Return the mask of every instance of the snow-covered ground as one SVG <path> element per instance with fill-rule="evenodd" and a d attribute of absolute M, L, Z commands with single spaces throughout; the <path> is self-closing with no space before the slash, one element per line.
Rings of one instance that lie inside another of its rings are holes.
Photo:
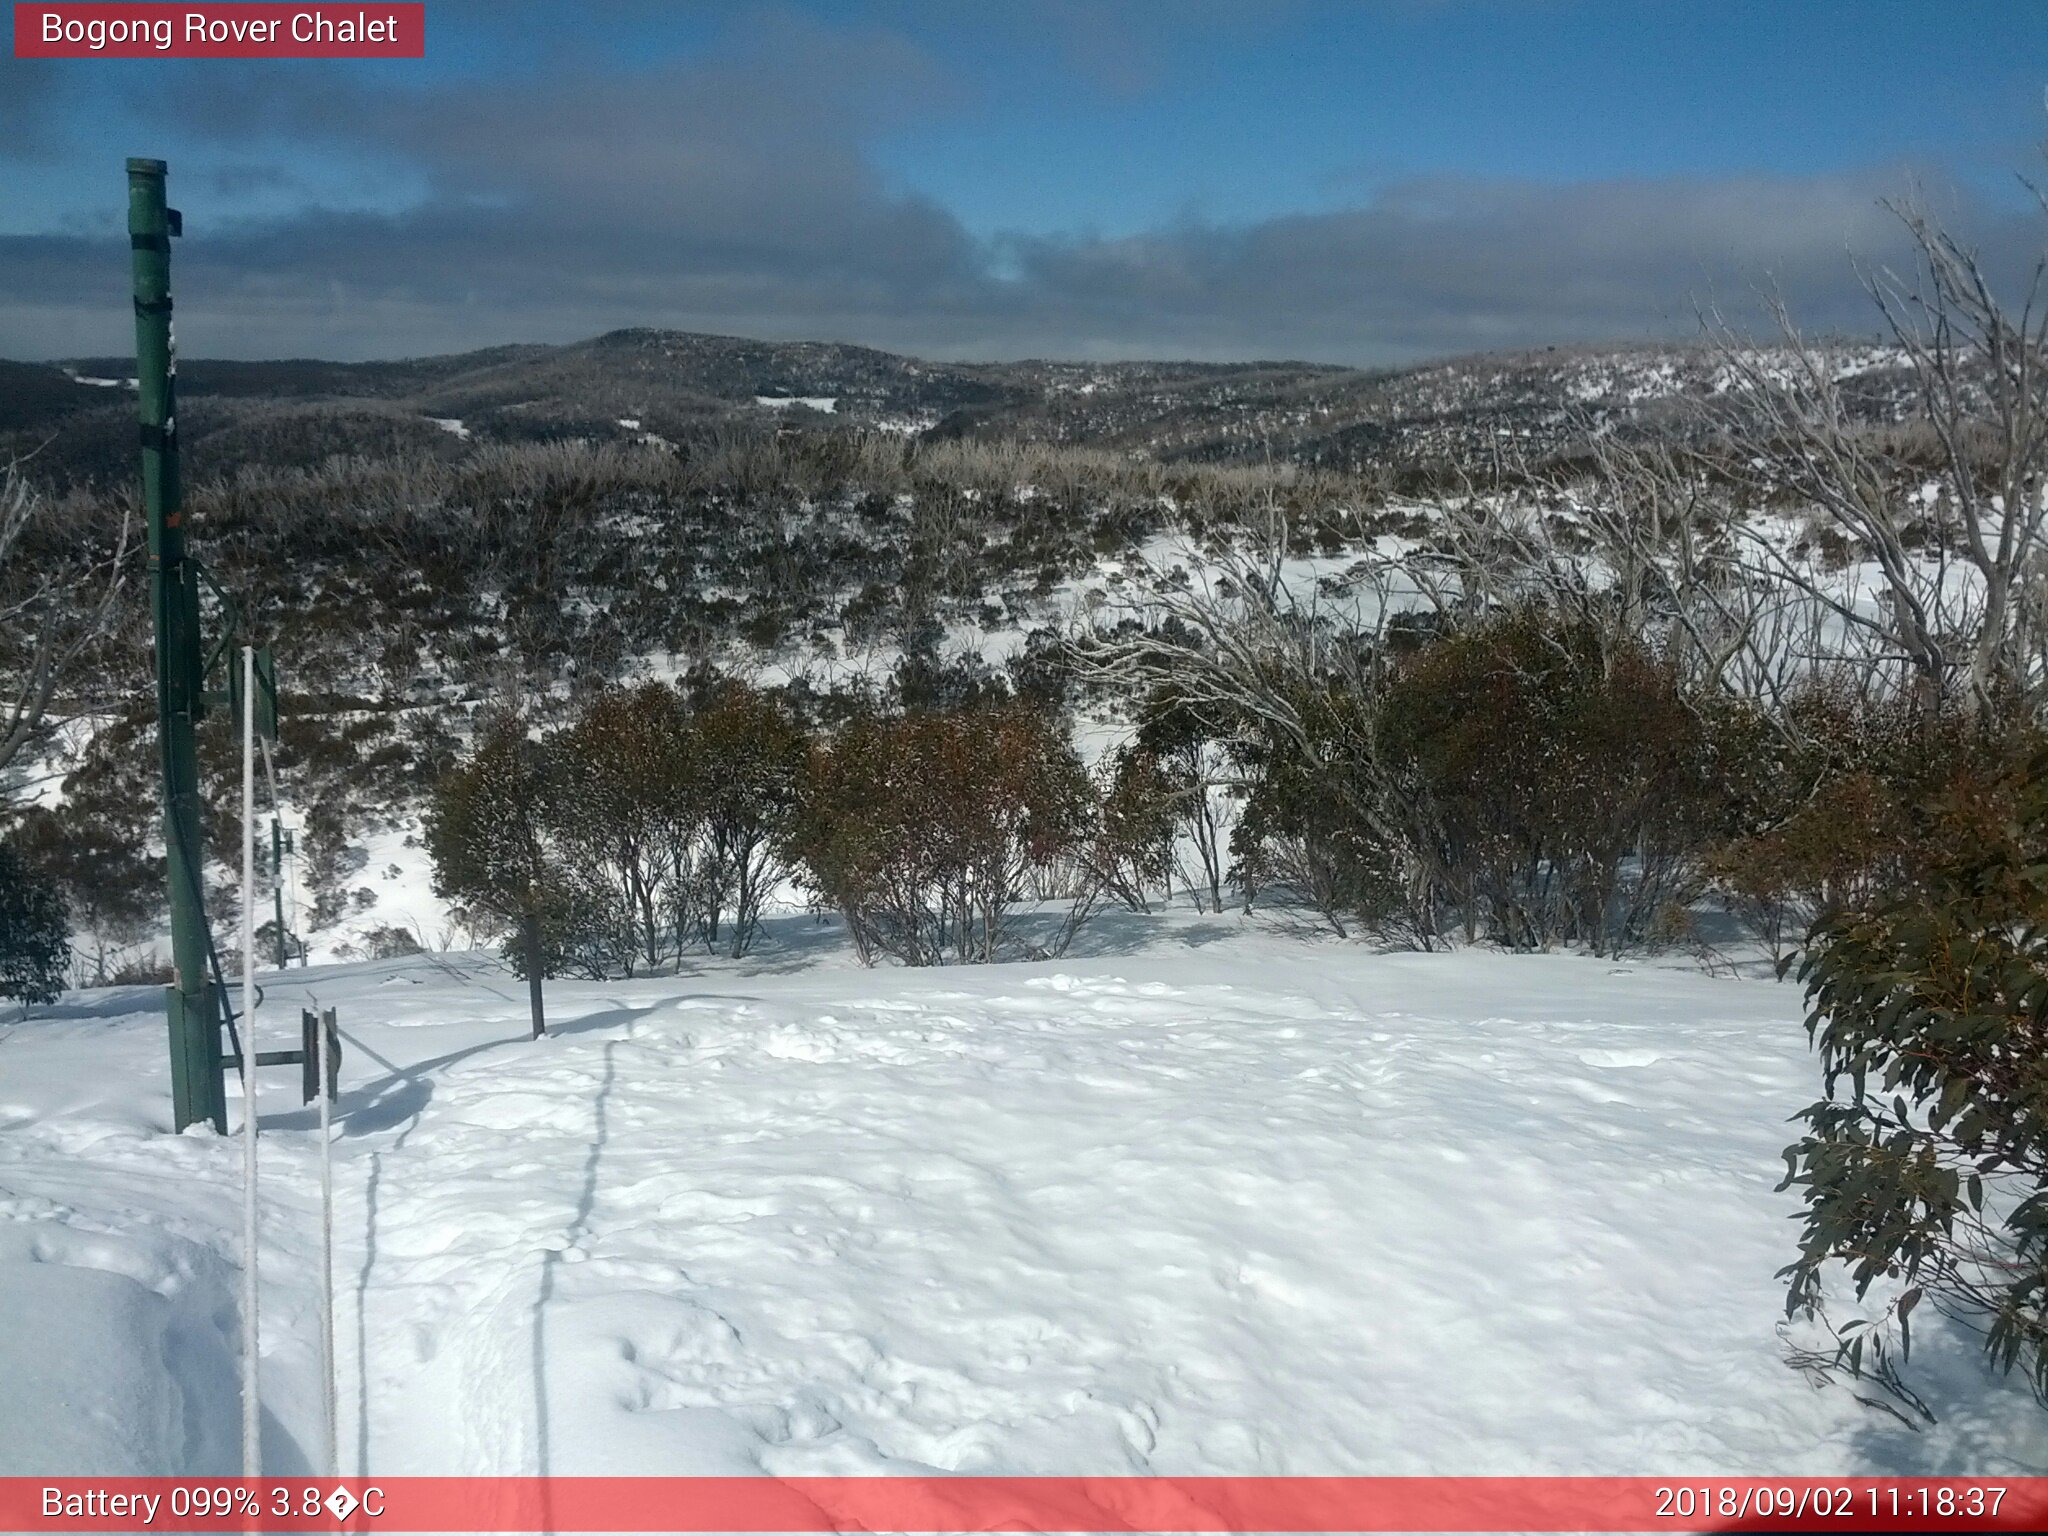
<path fill-rule="evenodd" d="M 552 1039 L 525 1039 L 524 988 L 482 955 L 427 955 L 269 977 L 265 1045 L 283 1043 L 304 1003 L 338 1007 L 347 1044 L 336 1145 L 341 1465 L 382 1474 L 991 1471 L 1026 1473 L 2004 1473 L 2048 1470 L 2045 1421 L 2021 1392 L 1986 1380 L 1966 1341 L 1928 1329 L 1914 1351 L 1942 1423 L 1918 1435 L 1788 1370 L 1775 1329 L 1794 1231 L 1778 1153 L 1817 1081 L 1791 987 L 1580 956 L 1390 955 L 1286 932 L 1271 918 L 1181 916 L 1108 922 L 1062 962 L 919 971 L 857 968 L 831 925 L 780 917 L 758 956 L 631 983 L 550 985 Z M 200 1132 L 170 1136 L 158 995 L 142 989 L 74 995 L 0 1034 L 0 1472 L 231 1472 L 235 1465 L 237 1143 Z M 316 1140 L 291 1068 L 268 1074 L 263 1146 L 263 1309 L 269 1471 L 318 1470 Z"/>

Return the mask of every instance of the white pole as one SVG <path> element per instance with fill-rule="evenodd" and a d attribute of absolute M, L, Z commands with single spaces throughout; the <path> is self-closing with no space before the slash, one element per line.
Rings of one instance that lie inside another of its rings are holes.
<path fill-rule="evenodd" d="M 316 1081 L 319 1107 L 319 1131 L 322 1148 L 321 1169 L 322 1214 L 322 1316 L 324 1380 L 326 1403 L 325 1427 L 328 1475 L 339 1477 L 333 1274 L 333 1194 L 331 1148 L 331 1109 L 327 1091 L 328 1075 L 328 1014 L 322 1010 L 317 1020 L 314 1034 L 317 1069 Z"/>
<path fill-rule="evenodd" d="M 245 1185 L 243 1217 L 243 1476 L 253 1478 L 261 1475 L 259 1377 L 257 1174 L 257 1129 L 258 1113 L 255 1060 L 254 824 L 254 649 L 243 647 L 243 710 L 242 987 L 241 1070 Z"/>

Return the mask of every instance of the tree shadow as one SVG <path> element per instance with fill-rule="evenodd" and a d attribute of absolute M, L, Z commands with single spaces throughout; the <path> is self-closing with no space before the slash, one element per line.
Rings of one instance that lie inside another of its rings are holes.
<path fill-rule="evenodd" d="M 162 987 L 137 985 L 67 991 L 54 1002 L 35 1005 L 20 1003 L 0 1013 L 0 1024 L 17 1025 L 100 1019 L 111 1020 L 154 1011 L 160 1013 L 164 1007 Z"/>
<path fill-rule="evenodd" d="M 569 1038 L 605 1029 L 624 1026 L 649 1013 L 656 1011 L 665 1004 L 658 1002 L 640 1006 L 618 1005 L 601 1009 L 565 1022 L 550 1025 L 548 1033 L 551 1038 Z M 700 995 L 692 992 L 691 997 Z"/>
<path fill-rule="evenodd" d="M 1851 1436 L 1857 1465 L 1913 1476 L 1983 1476 L 1990 1469 L 2014 1470 L 2013 1424 L 2040 1422 L 2039 1408 L 2024 1382 L 2024 1369 L 2002 1378 L 1985 1357 L 1981 1339 L 1960 1323 L 1933 1315 L 1931 1306 L 1916 1314 L 1911 1358 L 1902 1369 L 1907 1384 L 1935 1415 L 1935 1428 L 1923 1430 L 1880 1408 L 1868 1408 L 1868 1420 Z M 1824 1390 L 1850 1392 L 1882 1403 L 1886 1394 L 1875 1383 L 1843 1378 L 1827 1385 Z M 2035 1472 L 2048 1465 L 2048 1430 L 2036 1436 L 2032 1464 L 2020 1470 Z"/>
<path fill-rule="evenodd" d="M 1076 933 L 1061 959 L 1080 959 L 1130 956 L 1172 947 L 1194 949 L 1235 937 L 1241 931 L 1235 924 L 1219 919 L 1169 925 L 1150 915 L 1118 912 L 1098 915 Z"/>
<path fill-rule="evenodd" d="M 336 1107 L 336 1122 L 346 1138 L 374 1134 L 410 1120 L 416 1121 L 432 1094 L 432 1080 L 427 1074 L 480 1054 L 531 1042 L 527 1035 L 484 1041 L 407 1066 L 396 1064 L 345 1030 L 339 1031 L 344 1064 L 349 1050 L 358 1051 L 387 1069 L 386 1075 L 343 1092 Z"/>

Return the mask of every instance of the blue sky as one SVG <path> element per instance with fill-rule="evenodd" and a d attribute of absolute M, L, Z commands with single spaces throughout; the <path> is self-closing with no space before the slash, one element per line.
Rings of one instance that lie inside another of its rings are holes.
<path fill-rule="evenodd" d="M 1564 0 L 1021 0 L 494 4 L 433 0 L 426 61 L 388 64 L 0 63 L 0 281 L 15 276 L 16 298 L 0 298 L 0 354 L 87 351 L 64 343 L 96 325 L 81 278 L 119 223 L 121 157 L 146 152 L 172 160 L 176 194 L 223 283 L 216 351 L 318 350 L 337 355 L 569 336 L 631 322 L 842 339 L 952 355 L 1307 355 L 1364 363 L 1491 346 L 1558 343 L 1683 330 L 1697 298 L 1771 277 L 1829 327 L 1857 323 L 1851 254 L 1888 260 L 1897 246 L 1877 199 L 1913 187 L 2016 264 L 2041 246 L 2013 172 L 2043 169 L 2048 3 L 1568 3 Z"/>
<path fill-rule="evenodd" d="M 2042 128 L 2041 91 L 2048 82 L 2048 6 L 1865 4 L 1368 4 L 1248 7 L 1234 26 L 1173 28 L 1171 5 L 1130 6 L 1132 74 L 1123 88 L 1063 89 L 1057 58 L 1030 58 L 970 36 L 950 39 L 984 74 L 989 98 L 953 121 L 887 136 L 879 158 L 910 183 L 944 200 L 977 228 L 1095 226 L 1114 233 L 1188 212 L 1229 221 L 1340 205 L 1391 179 L 1446 173 L 1558 181 L 1754 172 L 1802 174 L 1912 160 L 1940 161 L 1969 174 L 2009 173 Z M 1022 198 L 1006 200 L 1004 167 L 1029 168 Z"/>

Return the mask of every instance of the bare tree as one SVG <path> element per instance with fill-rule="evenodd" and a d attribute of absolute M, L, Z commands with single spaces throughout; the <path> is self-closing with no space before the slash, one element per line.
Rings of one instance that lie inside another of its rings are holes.
<path fill-rule="evenodd" d="M 75 680 L 89 649 L 114 626 L 123 585 L 132 521 L 123 516 L 111 552 L 72 549 L 62 558 L 50 555 L 52 505 L 28 480 L 16 461 L 0 464 L 0 774 L 27 750 L 62 707 L 60 689 Z"/>
<path fill-rule="evenodd" d="M 1413 802 L 1384 759 L 1371 711 L 1349 706 L 1378 695 L 1392 658 L 1386 632 L 1397 616 L 1451 603 L 1451 598 L 1406 556 L 1368 557 L 1358 562 L 1341 592 L 1293 578 L 1285 570 L 1290 524 L 1271 500 L 1248 538 L 1185 561 L 1189 575 L 1176 578 L 1172 556 L 1128 562 L 1126 579 L 1077 625 L 1068 642 L 1081 681 L 1112 690 L 1168 691 L 1248 746 L 1264 738 L 1285 743 L 1319 774 L 1348 811 L 1411 861 L 1401 875 L 1413 910 L 1428 912 L 1441 872 L 1428 861 L 1429 842 L 1400 811 Z"/>
<path fill-rule="evenodd" d="M 1583 583 L 1589 565 L 1604 575 L 1605 605 L 1579 605 L 1580 617 L 1603 616 L 1614 631 L 1668 659 L 1689 696 L 1726 692 L 1765 706 L 1770 720 L 1791 726 L 1778 707 L 1828 656 L 1824 644 L 1829 608 L 1807 596 L 1804 587 L 1826 583 L 1810 556 L 1783 555 L 1783 566 L 1751 559 L 1728 477 L 1699 448 L 1674 441 L 1630 441 L 1611 432 L 1591 433 L 1592 480 L 1547 481 L 1553 499 L 1570 512 L 1589 547 L 1576 558 L 1572 581 Z M 1801 579 L 1788 582 L 1780 572 L 1789 566 Z"/>
<path fill-rule="evenodd" d="M 1813 345 L 1799 333 L 1780 299 L 1770 305 L 1783 345 L 1759 351 L 1710 316 L 1710 335 L 1731 386 L 1715 449 L 1730 473 L 1759 498 L 1795 498 L 1840 533 L 1852 560 L 1875 568 L 1872 589 L 1801 559 L 1763 526 L 1743 525 L 1744 562 L 1755 574 L 1787 585 L 1826 612 L 1847 654 L 1898 676 L 1925 705 L 1951 700 L 1974 718 L 2009 709 L 2037 713 L 2048 701 L 2048 320 L 2048 254 L 2037 260 L 2017 304 L 2003 299 L 1977 253 L 1914 204 L 1893 205 L 1917 247 L 1919 271 L 1908 278 L 1886 267 L 1865 272 L 1865 282 L 1909 381 L 1912 409 L 1937 466 L 1932 498 L 1923 495 L 1927 469 L 1849 388 L 1838 350 Z"/>

